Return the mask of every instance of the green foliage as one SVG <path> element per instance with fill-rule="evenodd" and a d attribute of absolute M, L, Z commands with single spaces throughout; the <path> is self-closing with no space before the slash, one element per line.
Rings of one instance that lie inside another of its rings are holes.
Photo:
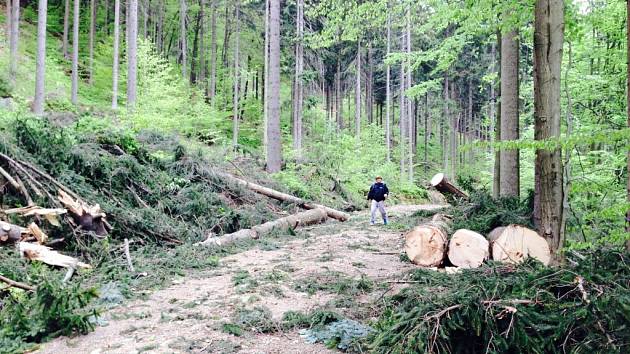
<path fill-rule="evenodd" d="M 546 353 L 579 352 L 620 352 L 630 344 L 630 334 L 627 330 L 630 320 L 630 271 L 628 254 L 609 249 L 590 253 L 575 266 L 560 269 L 544 267 L 532 260 L 518 266 L 510 266 L 493 264 L 451 275 L 425 270 L 416 270 L 412 277 L 417 283 L 388 299 L 388 305 L 374 327 L 376 331 L 370 340 L 369 351 L 378 353 L 454 352 L 463 353 L 488 352 L 492 353 L 515 352 Z"/>

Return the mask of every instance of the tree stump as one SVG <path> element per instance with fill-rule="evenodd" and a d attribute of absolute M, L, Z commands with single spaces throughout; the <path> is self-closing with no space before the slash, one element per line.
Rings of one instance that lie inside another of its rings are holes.
<path fill-rule="evenodd" d="M 547 241 L 536 232 L 520 225 L 508 225 L 498 236 L 494 235 L 496 238 L 492 243 L 492 259 L 498 261 L 513 263 L 517 263 L 521 262 L 527 258 L 532 257 L 538 260 L 543 264 L 548 265 L 551 259 L 551 253 Z"/>
<path fill-rule="evenodd" d="M 473 231 L 465 229 L 460 229 L 455 232 L 449 241 L 448 254 L 448 258 L 453 265 L 464 268 L 478 268 L 489 256 L 489 242 L 481 235 Z"/>

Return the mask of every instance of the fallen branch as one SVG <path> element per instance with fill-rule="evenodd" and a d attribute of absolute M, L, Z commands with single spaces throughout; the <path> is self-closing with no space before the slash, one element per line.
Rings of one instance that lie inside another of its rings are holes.
<path fill-rule="evenodd" d="M 24 257 L 30 260 L 36 260 L 51 265 L 69 268 L 75 268 L 79 267 L 84 268 L 93 268 L 88 264 L 84 263 L 73 257 L 61 254 L 59 252 L 55 251 L 48 247 L 34 243 L 20 242 L 18 248 L 20 254 Z"/>
<path fill-rule="evenodd" d="M 341 211 L 337 210 L 321 205 L 313 203 L 310 203 L 300 198 L 269 188 L 253 183 L 244 180 L 225 173 L 214 172 L 219 176 L 239 185 L 249 189 L 255 192 L 277 200 L 294 203 L 303 208 L 308 210 L 317 209 L 324 209 L 329 217 L 342 221 L 346 221 L 349 219 L 349 215 Z"/>
<path fill-rule="evenodd" d="M 272 221 L 259 225 L 253 227 L 249 229 L 243 229 L 236 232 L 218 237 L 209 237 L 204 241 L 194 245 L 215 246 L 221 246 L 239 241 L 239 240 L 256 239 L 275 231 L 287 231 L 296 227 L 320 223 L 326 221 L 328 216 L 326 210 L 319 208 L 295 214 Z"/>
<path fill-rule="evenodd" d="M 37 289 L 36 288 L 30 285 L 12 280 L 8 278 L 1 275 L 0 276 L 0 281 L 1 281 L 9 285 L 9 287 L 14 287 L 29 291 L 33 291 Z"/>
<path fill-rule="evenodd" d="M 60 189 L 58 199 L 68 210 L 77 224 L 85 231 L 94 231 L 99 236 L 105 236 L 108 232 L 105 220 L 106 214 L 102 212 L 98 204 L 91 206 L 80 199 L 73 198 L 67 193 L 64 190 Z"/>
<path fill-rule="evenodd" d="M 127 238 L 125 238 L 124 241 L 124 250 L 128 266 L 130 272 L 134 273 L 136 271 L 135 270 L 132 263 L 129 247 L 129 242 Z"/>

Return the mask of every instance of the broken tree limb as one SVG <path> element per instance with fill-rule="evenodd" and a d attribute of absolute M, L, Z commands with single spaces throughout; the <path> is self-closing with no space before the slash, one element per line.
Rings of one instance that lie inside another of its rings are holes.
<path fill-rule="evenodd" d="M 462 191 L 450 182 L 443 173 L 435 174 L 431 180 L 431 185 L 442 194 L 448 194 L 453 195 L 460 198 L 468 199 L 468 195 Z"/>
<path fill-rule="evenodd" d="M 405 235 L 405 242 L 404 249 L 409 259 L 415 264 L 425 267 L 432 267 L 439 266 L 445 258 L 447 246 L 450 223 L 450 219 L 446 216 L 442 214 L 436 214 L 431 221 L 418 226 L 414 228 Z"/>
<path fill-rule="evenodd" d="M 48 247 L 34 243 L 24 242 L 20 242 L 18 246 L 19 253 L 24 257 L 30 260 L 36 260 L 51 265 L 69 268 L 75 268 L 79 267 L 84 268 L 93 268 L 88 264 L 84 263 L 73 257 L 61 254 L 59 252 L 55 251 Z"/>
<path fill-rule="evenodd" d="M 551 253 L 547 241 L 536 232 L 523 226 L 517 225 L 508 225 L 492 243 L 492 259 L 498 261 L 510 263 L 518 263 L 529 257 L 533 257 L 547 266 L 551 260 Z"/>
<path fill-rule="evenodd" d="M 9 287 L 14 287 L 29 291 L 33 291 L 37 289 L 36 288 L 30 285 L 12 280 L 8 278 L 1 275 L 0 276 L 0 281 L 1 281 L 9 285 Z"/>
<path fill-rule="evenodd" d="M 285 217 L 259 225 L 253 227 L 249 229 L 243 229 L 236 232 L 218 237 L 210 237 L 204 241 L 195 245 L 214 246 L 221 246 L 233 243 L 240 240 L 255 239 L 262 237 L 274 231 L 287 231 L 296 227 L 309 225 L 325 222 L 328 217 L 327 211 L 322 208 L 317 208 Z"/>
<path fill-rule="evenodd" d="M 126 237 L 124 240 L 124 248 L 125 256 L 127 261 L 128 267 L 130 272 L 135 273 L 135 271 L 134 267 L 132 263 L 129 247 L 129 241 Z"/>
<path fill-rule="evenodd" d="M 448 258 L 453 265 L 464 268 L 478 268 L 489 256 L 489 243 L 482 235 L 470 230 L 460 229 L 455 232 L 449 241 Z"/>
<path fill-rule="evenodd" d="M 26 228 L 15 225 L 6 222 L 0 221 L 0 244 L 7 243 L 13 243 L 18 241 L 22 239 L 22 234 L 28 234 L 31 232 Z"/>
<path fill-rule="evenodd" d="M 255 192 L 277 200 L 294 203 L 303 208 L 308 210 L 317 209 L 324 209 L 329 217 L 342 221 L 346 221 L 349 219 L 349 215 L 341 211 L 337 210 L 321 205 L 313 203 L 310 203 L 300 198 L 269 188 L 253 183 L 249 182 L 226 173 L 214 172 L 219 176 L 224 178 L 236 184 L 249 189 Z"/>
<path fill-rule="evenodd" d="M 63 189 L 59 189 L 58 193 L 59 193 L 58 199 L 70 213 L 76 223 L 85 231 L 94 231 L 99 236 L 105 236 L 108 232 L 105 220 L 106 214 L 102 212 L 98 204 L 91 206 L 80 199 L 75 199 L 68 194 Z"/>

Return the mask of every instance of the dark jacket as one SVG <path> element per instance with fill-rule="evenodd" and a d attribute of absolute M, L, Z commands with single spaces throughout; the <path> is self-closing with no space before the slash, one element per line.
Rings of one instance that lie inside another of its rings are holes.
<path fill-rule="evenodd" d="M 367 198 L 369 200 L 374 200 L 378 202 L 385 200 L 385 195 L 390 193 L 389 192 L 388 188 L 385 183 L 380 182 L 382 183 L 374 183 L 370 188 Z"/>

